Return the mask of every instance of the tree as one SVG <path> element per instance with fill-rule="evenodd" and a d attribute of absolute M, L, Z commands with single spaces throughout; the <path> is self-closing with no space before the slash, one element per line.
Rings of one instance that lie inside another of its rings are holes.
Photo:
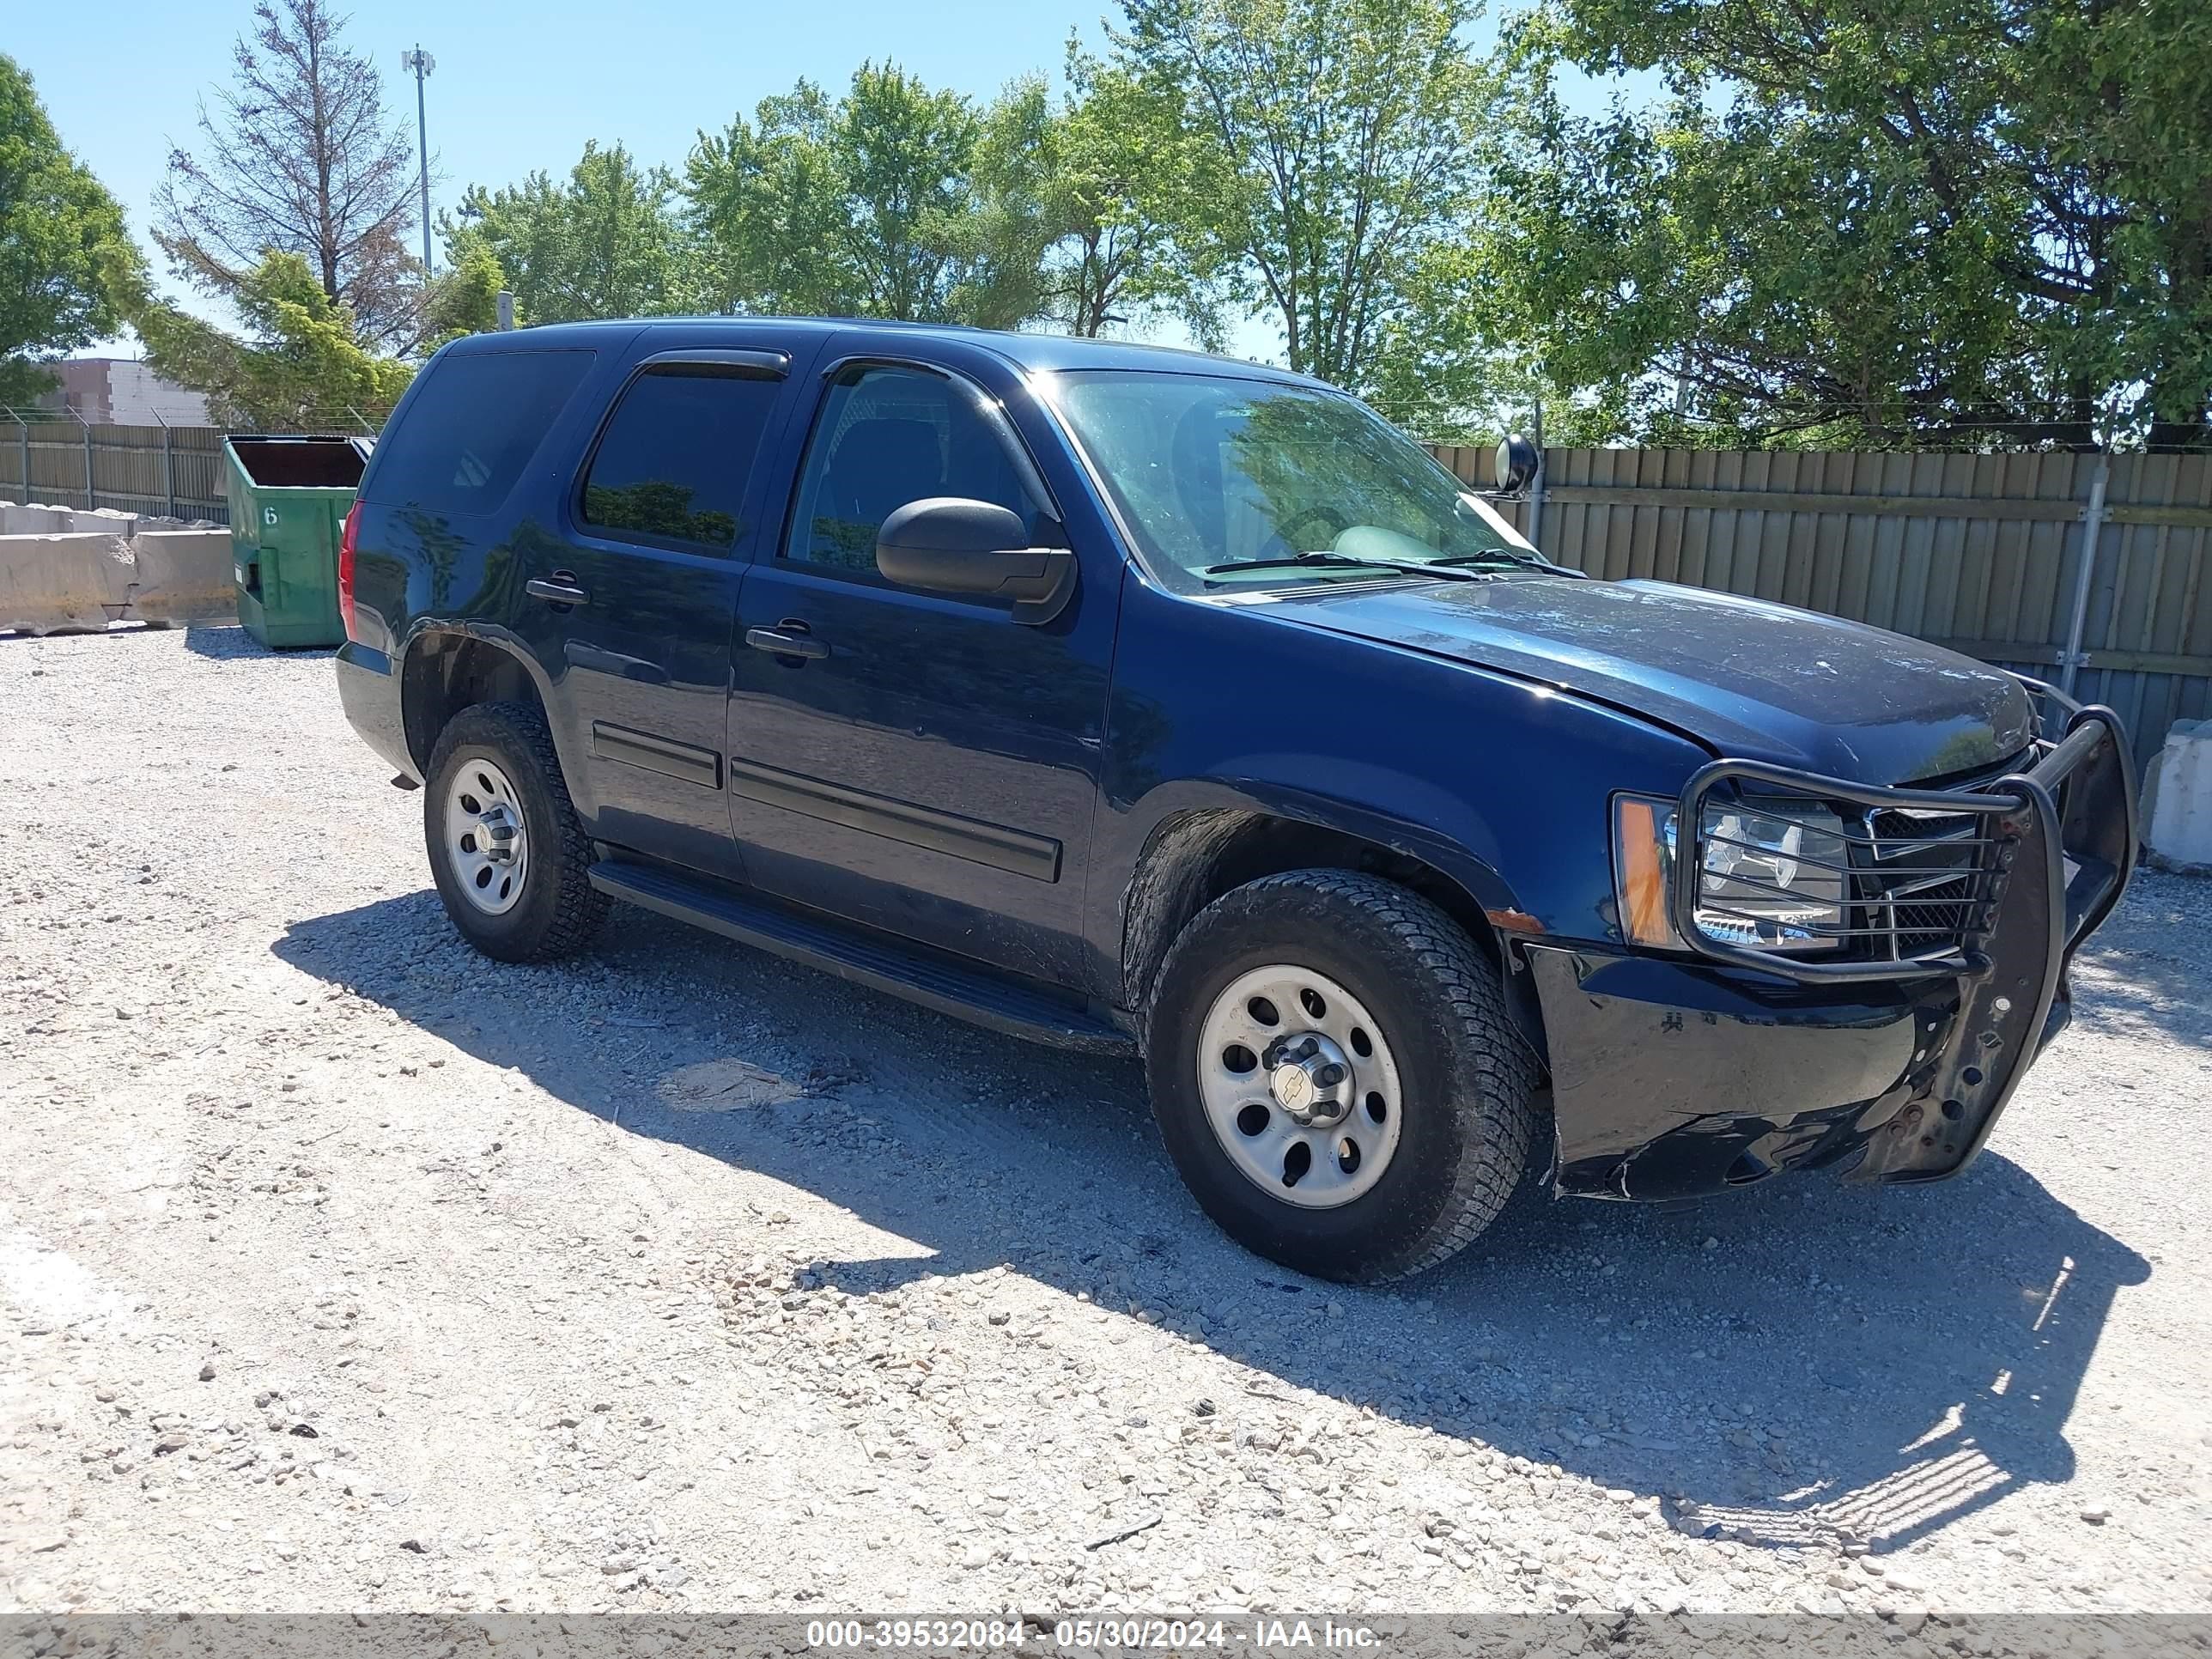
<path fill-rule="evenodd" d="M 542 171 L 529 175 L 520 185 L 489 192 L 479 185 L 465 193 L 458 217 L 443 222 L 448 260 L 458 265 L 480 249 L 504 272 L 520 312 L 535 323 L 639 315 L 672 314 L 692 308 L 697 301 L 684 230 L 675 212 L 676 180 L 661 167 L 641 168 L 621 143 L 605 150 L 588 141 L 581 158 L 561 185 Z"/>
<path fill-rule="evenodd" d="M 990 121 L 1018 122 L 1035 113 L 1034 104 L 980 116 L 964 96 L 930 88 L 892 65 L 863 64 L 844 97 L 833 102 L 817 85 L 802 79 L 790 94 L 762 100 L 750 121 L 739 115 L 720 135 L 702 133 L 687 167 L 687 186 L 714 301 L 726 309 L 853 315 L 1010 326 L 1035 305 L 1034 229 L 998 213 L 975 170 Z M 1020 211 L 1009 197 L 996 205 Z"/>
<path fill-rule="evenodd" d="M 1208 239 L 1179 237 L 1178 227 L 1203 222 L 1209 189 L 1221 185 L 1206 173 L 1212 152 L 1182 128 L 1180 100 L 1079 50 L 1072 40 L 1066 62 L 1071 99 L 1062 111 L 1030 122 L 1006 118 L 1021 104 L 1006 100 L 987 134 L 981 173 L 987 194 L 994 200 L 1025 196 L 1034 200 L 1040 237 L 1038 315 L 1078 336 L 1097 336 L 1116 326 L 1148 325 L 1174 316 L 1202 343 L 1218 344 L 1222 301 Z M 1041 85 L 1027 97 L 1041 104 Z"/>
<path fill-rule="evenodd" d="M 423 343 L 433 349 L 464 334 L 493 331 L 498 327 L 498 295 L 507 288 L 507 278 L 498 260 L 486 246 L 474 241 L 454 249 L 449 242 L 448 269 L 432 283 L 424 307 Z"/>
<path fill-rule="evenodd" d="M 1425 276 L 1446 293 L 1431 309 L 1426 349 L 1448 360 L 1458 352 L 1496 364 L 1503 358 L 1562 389 L 1550 406 L 1594 423 L 1593 439 L 1630 437 L 1656 442 L 1885 441 L 1921 410 L 1929 416 L 2006 401 L 2021 325 L 1988 263 L 1988 239 L 1927 234 L 1928 200 L 1863 145 L 1741 109 L 1714 114 L 1694 95 L 1651 112 L 1574 122 L 1540 93 L 1500 146 L 1478 234 L 1468 244 L 1433 255 Z M 1431 384 L 1450 385 L 1462 366 L 1438 366 Z"/>
<path fill-rule="evenodd" d="M 1728 441 L 1793 437 L 1856 443 L 2043 441 L 2082 446 L 2130 432 L 2161 447 L 2205 441 L 2212 409 L 2212 15 L 2186 0 L 1808 0 L 1778 9 L 1760 0 L 1556 0 L 1517 43 L 1532 94 L 1468 260 L 1486 276 L 1478 332 L 1526 338 L 1551 374 L 1618 406 L 1626 430 L 1647 435 L 1674 432 L 1672 387 L 1686 383 L 1698 426 Z M 1659 108 L 1570 121 L 1547 95 L 1550 66 L 1564 60 L 1593 71 L 1658 69 L 1672 94 Z"/>
<path fill-rule="evenodd" d="M 1351 387 L 1364 388 L 1380 339 L 1409 304 L 1404 276 L 1432 244 L 1461 230 L 1475 180 L 1475 140 L 1493 94 L 1490 76 L 1470 58 L 1459 36 L 1474 15 L 1467 0 L 1127 0 L 1127 28 L 1113 32 L 1117 66 L 1139 83 L 1176 101 L 1182 127 L 1201 143 L 1204 191 L 1182 231 L 1187 249 L 1244 274 L 1255 311 L 1277 319 L 1291 367 Z"/>
<path fill-rule="evenodd" d="M 116 329 L 119 306 L 138 285 L 142 275 L 139 254 L 130 241 L 121 210 L 94 177 L 61 143 L 26 74 L 12 58 L 0 53 L 0 402 L 26 402 L 53 381 L 39 360 L 66 354 Z"/>
<path fill-rule="evenodd" d="M 410 363 L 370 353 L 357 341 L 356 323 L 342 302 L 331 301 L 303 257 L 274 251 L 236 281 L 232 301 L 246 327 L 243 340 L 165 302 L 149 302 L 133 319 L 153 369 L 166 379 L 205 393 L 218 422 L 267 429 L 331 424 L 352 415 L 374 422 L 395 403 L 415 371 Z"/>
<path fill-rule="evenodd" d="M 416 328 L 421 271 L 404 245 L 414 222 L 414 149 L 403 125 L 386 121 L 380 75 L 368 58 L 339 42 L 346 20 L 319 0 L 258 0 L 253 29 L 234 43 L 235 83 L 199 108 L 200 154 L 172 149 L 167 179 L 155 192 L 156 239 L 179 276 L 213 293 L 236 299 L 270 250 L 301 255 L 329 301 L 345 307 L 365 339 L 390 347 L 408 343 Z"/>

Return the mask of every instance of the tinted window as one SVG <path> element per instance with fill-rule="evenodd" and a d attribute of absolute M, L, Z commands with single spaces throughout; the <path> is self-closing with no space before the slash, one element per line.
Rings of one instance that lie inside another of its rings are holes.
<path fill-rule="evenodd" d="M 498 509 L 590 367 L 595 354 L 583 350 L 515 351 L 450 355 L 428 371 L 428 380 L 408 405 L 404 419 L 379 441 L 369 484 L 372 499 L 445 514 L 480 514 Z"/>
<path fill-rule="evenodd" d="M 611 532 L 727 550 L 738 538 L 745 488 L 770 413 L 782 386 L 777 380 L 694 371 L 648 372 L 631 383 L 610 421 L 589 467 L 582 499 L 585 522 Z"/>
<path fill-rule="evenodd" d="M 1044 510 L 1031 495 L 1002 428 L 979 407 L 974 394 L 963 384 L 919 370 L 875 367 L 849 372 L 830 389 L 817 422 L 800 481 L 799 505 L 785 557 L 873 573 L 876 536 L 884 518 L 908 501 L 933 496 L 963 496 L 1006 507 L 1024 519 L 1034 543 Z"/>

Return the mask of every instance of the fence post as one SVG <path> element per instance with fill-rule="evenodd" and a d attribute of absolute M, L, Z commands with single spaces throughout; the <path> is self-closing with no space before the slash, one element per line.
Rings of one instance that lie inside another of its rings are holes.
<path fill-rule="evenodd" d="M 80 414 L 76 416 L 80 422 L 83 442 L 84 483 L 87 511 L 93 511 L 98 507 L 94 455 L 91 426 Z"/>
<path fill-rule="evenodd" d="M 2060 690 L 2070 696 L 2083 659 L 2082 644 L 2105 512 L 2110 471 L 2110 455 L 2100 453 L 2092 481 L 2089 500 L 2082 515 L 2083 533 L 2069 623 L 2068 637 L 2061 659 Z"/>
<path fill-rule="evenodd" d="M 162 466 L 167 517 L 180 518 L 177 509 L 173 440 L 173 431 L 157 410 L 156 419 L 162 430 Z"/>
<path fill-rule="evenodd" d="M 1534 400 L 1532 437 L 1537 457 L 1536 471 L 1529 483 L 1526 538 L 1531 546 L 1540 550 L 1540 538 L 1545 493 L 1546 473 L 1542 403 L 1540 398 Z"/>

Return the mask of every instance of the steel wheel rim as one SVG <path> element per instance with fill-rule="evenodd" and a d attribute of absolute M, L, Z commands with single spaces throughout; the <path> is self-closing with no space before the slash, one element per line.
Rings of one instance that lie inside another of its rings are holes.
<path fill-rule="evenodd" d="M 512 781 L 495 763 L 477 757 L 459 764 L 448 787 L 444 809 L 445 849 L 453 875 L 465 899 L 473 908 L 489 915 L 504 915 L 520 901 L 529 871 L 529 844 L 525 815 Z"/>
<path fill-rule="evenodd" d="M 1209 1126 L 1230 1161 L 1248 1181 L 1279 1200 L 1306 1209 L 1333 1209 L 1355 1201 L 1373 1188 L 1394 1159 L 1402 1133 L 1403 1096 L 1399 1068 L 1383 1030 L 1358 998 L 1328 975 L 1292 964 L 1270 964 L 1241 974 L 1218 994 L 1201 1025 L 1196 1062 L 1201 1098 Z M 1340 1064 L 1349 1075 L 1325 1089 L 1315 1081 Z M 1304 1074 L 1304 1083 L 1284 1075 L 1286 1066 Z M 1317 1052 L 1299 1054 L 1310 1038 Z"/>

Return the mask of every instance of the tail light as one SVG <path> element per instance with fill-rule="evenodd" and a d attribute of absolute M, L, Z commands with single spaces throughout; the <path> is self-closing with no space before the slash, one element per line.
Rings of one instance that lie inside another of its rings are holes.
<path fill-rule="evenodd" d="M 344 631 L 349 641 L 356 638 L 355 586 L 356 560 L 362 504 L 357 499 L 350 507 L 343 522 L 337 560 L 337 604 Z"/>

